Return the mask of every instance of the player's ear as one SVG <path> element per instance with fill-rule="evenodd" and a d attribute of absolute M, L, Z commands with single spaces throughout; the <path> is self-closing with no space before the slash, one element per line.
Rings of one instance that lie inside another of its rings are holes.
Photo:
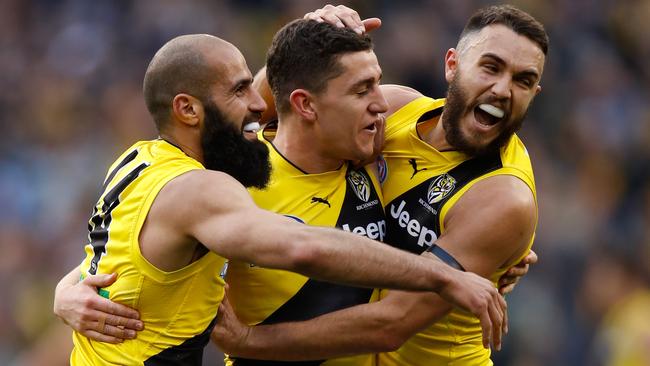
<path fill-rule="evenodd" d="M 309 121 L 313 121 L 317 119 L 317 114 L 313 104 L 313 98 L 312 94 L 308 91 L 304 89 L 296 89 L 290 94 L 289 99 L 290 104 L 293 111 L 304 119 Z"/>
<path fill-rule="evenodd" d="M 196 98 L 188 94 L 182 93 L 176 95 L 172 101 L 172 114 L 174 115 L 175 119 L 189 126 L 196 126 L 204 117 L 204 111 L 202 103 Z"/>
<path fill-rule="evenodd" d="M 445 77 L 447 82 L 450 83 L 454 78 L 456 74 L 458 65 L 458 52 L 455 48 L 450 48 L 447 52 L 445 56 Z"/>

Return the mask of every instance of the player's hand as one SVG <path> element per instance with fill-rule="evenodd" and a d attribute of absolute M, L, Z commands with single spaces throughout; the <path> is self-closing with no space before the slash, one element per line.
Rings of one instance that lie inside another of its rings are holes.
<path fill-rule="evenodd" d="M 483 334 L 483 344 L 485 348 L 489 348 L 490 342 L 494 346 L 496 350 L 501 350 L 502 333 L 507 333 L 507 305 L 504 299 L 498 292 L 491 281 L 470 272 L 463 272 L 452 269 L 453 273 L 449 282 L 438 294 L 452 304 L 472 313 L 480 320 Z"/>
<path fill-rule="evenodd" d="M 321 8 L 316 10 L 305 15 L 303 19 L 309 19 L 321 22 L 326 22 L 341 28 L 346 27 L 354 31 L 358 34 L 366 33 L 375 30 L 381 26 L 381 20 L 378 18 L 369 18 L 361 20 L 358 13 L 354 10 L 343 5 L 335 6 L 328 4 Z"/>
<path fill-rule="evenodd" d="M 240 321 L 235 314 L 226 296 L 225 295 L 219 307 L 216 324 L 211 333 L 211 339 L 219 348 L 222 352 L 232 355 L 237 355 L 237 350 L 244 346 L 251 328 Z"/>
<path fill-rule="evenodd" d="M 516 285 L 520 279 L 528 273 L 530 265 L 537 263 L 538 257 L 536 253 L 531 250 L 526 257 L 523 258 L 519 263 L 512 267 L 503 275 L 501 277 L 498 282 L 499 292 L 503 295 L 507 294 L 513 291 Z"/>
<path fill-rule="evenodd" d="M 126 306 L 111 301 L 99 295 L 97 288 L 107 287 L 117 279 L 116 273 L 108 275 L 90 275 L 78 283 L 57 288 L 54 303 L 54 313 L 76 331 L 89 338 L 98 341 L 110 343 L 119 343 L 127 339 L 132 339 L 136 337 L 136 331 L 143 330 L 143 323 L 139 320 L 139 315 L 137 311 Z"/>

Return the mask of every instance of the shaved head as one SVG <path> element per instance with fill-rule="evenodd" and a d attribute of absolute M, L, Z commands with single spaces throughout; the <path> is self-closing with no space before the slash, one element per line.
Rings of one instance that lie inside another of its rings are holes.
<path fill-rule="evenodd" d="M 175 96 L 181 93 L 185 93 L 193 96 L 205 103 L 210 95 L 211 88 L 222 76 L 223 71 L 215 61 L 224 53 L 239 52 L 233 45 L 217 37 L 204 34 L 178 36 L 161 47 L 151 60 L 144 77 L 143 90 L 146 105 L 159 131 L 163 128 L 170 118 L 172 102 Z"/>

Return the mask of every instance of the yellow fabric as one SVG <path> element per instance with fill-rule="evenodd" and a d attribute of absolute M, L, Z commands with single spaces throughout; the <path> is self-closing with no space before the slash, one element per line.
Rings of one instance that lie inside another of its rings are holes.
<path fill-rule="evenodd" d="M 650 338 L 650 329 L 648 325 L 650 321 L 650 289 L 642 287 L 626 295 L 607 311 L 599 328 L 597 338 L 605 356 L 605 364 L 612 366 L 642 366 L 650 364 L 650 354 L 648 350 L 648 342 Z"/>
<path fill-rule="evenodd" d="M 71 365 L 141 365 L 152 356 L 178 345 L 204 332 L 216 314 L 218 306 L 223 296 L 224 281 L 218 275 L 226 259 L 211 252 L 180 270 L 167 272 L 158 269 L 141 255 L 138 238 L 144 221 L 155 198 L 164 185 L 177 176 L 195 169 L 204 169 L 201 164 L 185 155 L 181 150 L 162 140 L 138 142 L 126 151 L 111 167 L 107 176 L 109 181 L 97 204 L 95 212 L 89 226 L 96 233 L 102 225 L 96 220 L 104 218 L 103 224 L 109 233 L 104 252 L 97 263 L 97 274 L 118 273 L 117 282 L 99 292 L 107 292 L 110 300 L 126 305 L 138 310 L 145 327 L 134 340 L 128 340 L 116 345 L 93 341 L 75 332 L 73 336 L 74 348 L 71 357 Z M 92 273 L 91 262 L 95 254 L 95 247 L 90 243 L 85 246 L 86 257 L 81 266 L 82 276 Z M 121 193 L 112 211 L 104 205 L 108 201 L 107 194 L 118 187 L 121 182 L 129 183 Z M 123 167 L 118 166 L 127 156 L 137 151 L 137 155 Z M 138 168 L 143 168 L 133 180 L 127 176 Z"/>
<path fill-rule="evenodd" d="M 386 204 L 386 210 L 389 244 L 401 244 L 392 242 L 395 228 L 404 232 L 402 237 L 413 240 L 410 250 L 414 252 L 422 252 L 443 233 L 445 215 L 468 189 L 481 180 L 494 175 L 513 175 L 527 184 L 535 196 L 535 184 L 529 156 L 523 144 L 516 135 L 500 150 L 499 156 L 495 155 L 495 159 L 500 161 L 497 169 L 485 173 L 477 172 L 478 176 L 468 181 L 465 186 L 451 193 L 438 212 L 438 222 L 424 224 L 416 220 L 421 217 L 409 211 L 416 207 L 424 206 L 421 201 L 433 198 L 431 184 L 427 194 L 417 200 L 407 194 L 417 187 L 421 190 L 437 178 L 471 158 L 458 151 L 439 152 L 421 139 L 417 129 L 418 121 L 425 113 L 440 114 L 445 100 L 422 97 L 411 102 L 389 117 L 387 123 L 384 156 L 388 173 L 382 189 Z M 437 323 L 411 338 L 396 352 L 385 353 L 378 355 L 379 365 L 386 366 L 409 365 L 491 365 L 490 351 L 483 348 L 480 321 L 469 313 L 455 309 Z M 507 266 L 496 271 L 490 278 L 496 283 L 499 277 L 508 270 Z M 439 225 L 438 233 L 432 228 Z M 534 238 L 530 238 L 529 250 Z M 430 216 L 428 211 L 424 216 Z"/>
<path fill-rule="evenodd" d="M 298 221 L 310 225 L 332 227 L 338 227 L 380 240 L 380 232 L 385 230 L 382 202 L 377 183 L 372 174 L 368 174 L 371 180 L 366 187 L 375 193 L 377 200 L 370 196 L 367 203 L 350 196 L 348 180 L 349 173 L 347 164 L 334 171 L 317 174 L 306 174 L 292 164 L 277 152 L 267 140 L 273 171 L 269 186 L 265 190 L 253 189 L 249 190 L 255 202 L 262 208 L 292 217 Z M 301 275 L 286 271 L 263 268 L 252 264 L 230 261 L 226 278 L 229 285 L 229 298 L 238 316 L 243 322 L 252 325 L 261 323 L 285 304 L 300 291 L 309 279 Z M 321 306 L 320 302 L 333 302 L 337 293 L 314 295 L 314 303 L 298 308 L 290 318 L 282 318 L 282 320 L 296 320 L 302 317 L 301 311 L 313 313 L 313 308 Z M 349 365 L 374 365 L 374 355 L 360 356 L 328 360 L 321 365 Z M 375 213 L 366 219 L 365 225 L 350 224 L 340 218 L 346 214 L 363 220 L 366 212 L 364 208 L 357 210 L 357 206 L 364 206 Z M 330 205 L 320 202 L 313 202 L 312 197 L 324 198 Z M 226 365 L 237 365 L 237 361 L 226 358 Z M 375 220 L 377 211 L 381 220 Z M 267 131 L 265 135 L 267 139 L 271 134 Z M 304 316 L 309 319 L 314 316 Z M 364 302 L 369 301 L 367 296 Z M 366 292 L 370 290 L 361 289 Z"/>

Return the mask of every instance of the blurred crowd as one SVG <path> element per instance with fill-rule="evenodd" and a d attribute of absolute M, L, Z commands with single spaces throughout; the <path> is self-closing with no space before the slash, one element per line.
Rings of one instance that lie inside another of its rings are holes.
<path fill-rule="evenodd" d="M 209 1 L 141 0 L 0 0 L 0 128 L 3 136 L 0 153 L 0 364 L 29 364 L 28 357 L 35 349 L 55 351 L 70 344 L 66 333 L 63 338 L 49 335 L 58 322 L 51 313 L 55 282 L 82 260 L 87 222 L 107 168 L 117 155 L 136 140 L 156 137 L 140 91 L 144 71 L 155 50 L 177 34 L 210 33 L 231 41 L 243 51 L 253 72 L 263 66 L 266 49 L 274 33 L 288 21 L 326 4 L 322 1 L 220 0 Z M 509 297 L 510 331 L 502 351 L 493 356 L 497 365 L 650 365 L 650 170 L 650 41 L 650 0 L 519 0 L 511 2 L 537 17 L 547 27 L 551 42 L 542 82 L 542 92 L 534 102 L 520 135 L 528 147 L 536 174 L 540 220 L 534 247 L 541 259 Z M 465 21 L 476 8 L 495 2 L 473 0 L 369 1 L 343 1 L 365 17 L 380 16 L 384 24 L 373 35 L 385 82 L 406 84 L 434 97 L 444 97 L 443 57 L 446 50 L 454 45 Z M 216 350 L 205 356 L 214 366 L 222 363 Z"/>

